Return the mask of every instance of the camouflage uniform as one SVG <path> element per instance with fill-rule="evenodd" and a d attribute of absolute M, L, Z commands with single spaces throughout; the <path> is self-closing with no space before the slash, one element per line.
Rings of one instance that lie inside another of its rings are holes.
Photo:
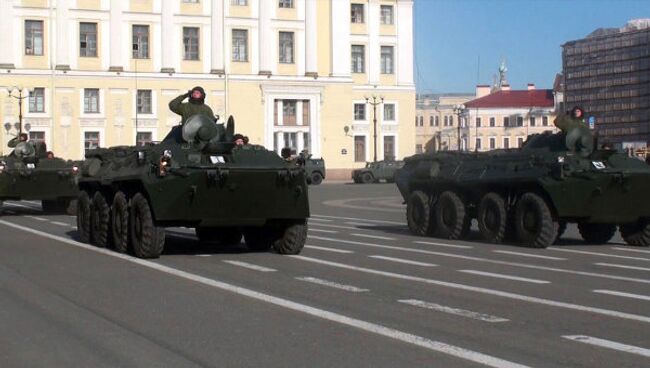
<path fill-rule="evenodd" d="M 555 126 L 560 129 L 563 133 L 567 133 L 574 128 L 581 127 L 586 127 L 585 121 L 581 118 L 575 118 L 570 114 L 566 114 L 556 118 L 554 121 Z"/>
<path fill-rule="evenodd" d="M 171 101 L 170 100 L 169 106 L 170 110 L 182 117 L 181 125 L 184 125 L 187 119 L 192 115 L 201 114 L 208 116 L 214 120 L 215 118 L 212 109 L 204 103 L 205 95 L 203 88 L 199 87 L 195 87 L 187 93 L 179 96 Z M 192 92 L 196 90 L 200 91 L 203 96 L 199 99 L 195 99 L 191 97 Z M 182 102 L 186 98 L 190 99 L 188 103 Z"/>
<path fill-rule="evenodd" d="M 21 141 L 19 137 L 15 137 L 8 142 L 8 148 L 14 148 L 13 154 L 18 158 L 31 157 L 35 156 L 36 152 L 35 146 L 33 142 L 27 141 Z"/>

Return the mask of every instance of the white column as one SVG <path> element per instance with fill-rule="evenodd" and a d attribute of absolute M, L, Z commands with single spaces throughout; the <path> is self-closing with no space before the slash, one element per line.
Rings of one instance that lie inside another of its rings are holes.
<path fill-rule="evenodd" d="M 368 4 L 368 15 L 367 24 L 369 36 L 368 53 L 368 83 L 374 85 L 379 84 L 380 76 L 380 62 L 381 58 L 380 53 L 380 43 L 379 39 L 380 27 L 380 6 L 378 0 L 370 0 Z"/>
<path fill-rule="evenodd" d="M 278 145 L 278 148 L 280 151 L 285 147 L 284 136 L 283 132 L 279 131 L 281 132 L 276 132 Z"/>
<path fill-rule="evenodd" d="M 211 17 L 211 73 L 216 74 L 224 74 L 224 42 L 223 38 L 224 4 L 223 0 L 212 0 Z"/>
<path fill-rule="evenodd" d="M 397 81 L 399 85 L 413 85 L 413 0 L 403 0 L 397 2 L 397 13 L 395 17 L 397 21 L 397 36 L 398 40 L 397 59 Z"/>
<path fill-rule="evenodd" d="M 296 103 L 296 125 L 300 126 L 304 124 L 303 119 L 303 104 L 302 100 L 298 100 Z"/>
<path fill-rule="evenodd" d="M 272 65 L 273 62 L 272 57 L 273 53 L 272 52 L 274 45 L 271 45 L 273 38 L 270 33 L 272 31 L 270 25 L 273 9 L 276 3 L 272 1 L 259 0 L 259 24 L 258 28 L 259 34 L 259 75 L 271 75 Z"/>
<path fill-rule="evenodd" d="M 124 67 L 124 55 L 122 54 L 124 38 L 122 36 L 123 5 L 127 3 L 122 0 L 110 0 L 110 33 L 109 37 L 110 41 L 110 60 L 109 71 L 123 71 Z"/>
<path fill-rule="evenodd" d="M 350 0 L 339 0 L 331 2 L 331 32 L 332 48 L 331 53 L 332 57 L 331 64 L 332 65 L 331 76 L 339 76 L 350 77 L 351 64 L 350 31 Z"/>
<path fill-rule="evenodd" d="M 14 46 L 13 43 L 14 37 L 18 38 L 18 31 L 14 36 L 13 19 L 13 1 L 0 1 L 0 43 L 2 46 L 2 52 L 0 52 L 0 69 L 14 69 L 14 55 L 13 51 Z"/>
<path fill-rule="evenodd" d="M 317 68 L 317 25 L 317 0 L 305 0 L 305 55 L 306 59 L 305 70 L 305 76 L 318 77 Z"/>
<path fill-rule="evenodd" d="M 55 70 L 70 70 L 69 57 L 69 51 L 68 46 L 70 42 L 70 36 L 68 31 L 69 27 L 68 11 L 69 1 L 62 1 L 60 0 L 56 2 L 56 57 Z"/>
<path fill-rule="evenodd" d="M 175 61 L 174 54 L 175 47 L 174 46 L 174 39 L 175 41 L 174 33 L 175 29 L 173 21 L 174 13 L 176 2 L 172 1 L 162 1 L 161 22 L 161 29 L 162 39 L 160 47 L 162 52 L 162 58 L 161 73 L 175 73 L 174 65 Z"/>

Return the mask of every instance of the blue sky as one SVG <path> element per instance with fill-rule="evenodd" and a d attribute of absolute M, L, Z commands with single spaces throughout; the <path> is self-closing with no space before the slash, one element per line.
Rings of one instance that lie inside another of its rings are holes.
<path fill-rule="evenodd" d="M 415 0 L 414 11 L 415 33 L 415 63 L 414 76 L 419 93 L 473 92 L 477 83 L 490 84 L 502 58 L 506 59 L 508 70 L 508 80 L 514 89 L 525 88 L 527 83 L 535 83 L 538 88 L 551 88 L 555 74 L 561 70 L 561 45 L 567 41 L 582 38 L 597 28 L 606 27 L 621 27 L 632 18 L 650 18 L 650 0 Z"/>

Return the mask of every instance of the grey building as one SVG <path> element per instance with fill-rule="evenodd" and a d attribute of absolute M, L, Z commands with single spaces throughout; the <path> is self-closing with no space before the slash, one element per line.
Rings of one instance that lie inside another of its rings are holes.
<path fill-rule="evenodd" d="M 629 147 L 640 148 L 650 144 L 650 19 L 632 20 L 624 28 L 598 29 L 585 38 L 568 42 L 563 45 L 563 83 L 565 107 L 569 110 L 573 105 L 581 106 L 585 109 L 587 118 L 593 120 L 601 143 L 606 141 L 625 148 Z"/>

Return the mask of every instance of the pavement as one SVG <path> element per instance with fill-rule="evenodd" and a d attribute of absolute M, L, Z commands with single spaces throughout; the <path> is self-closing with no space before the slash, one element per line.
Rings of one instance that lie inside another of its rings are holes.
<path fill-rule="evenodd" d="M 650 361 L 650 249 L 626 246 L 618 235 L 608 244 L 585 245 L 572 225 L 559 243 L 547 249 L 531 249 L 508 244 L 495 245 L 481 242 L 475 230 L 467 242 L 412 236 L 405 225 L 405 209 L 394 184 L 359 185 L 336 183 L 310 188 L 311 216 L 307 245 L 299 256 L 247 252 L 244 246 L 223 247 L 199 244 L 190 228 L 168 228 L 165 252 L 159 260 L 142 260 L 78 242 L 74 216 L 43 214 L 37 202 L 4 202 L 0 227 L 0 367 L 479 367 L 649 367 Z"/>

